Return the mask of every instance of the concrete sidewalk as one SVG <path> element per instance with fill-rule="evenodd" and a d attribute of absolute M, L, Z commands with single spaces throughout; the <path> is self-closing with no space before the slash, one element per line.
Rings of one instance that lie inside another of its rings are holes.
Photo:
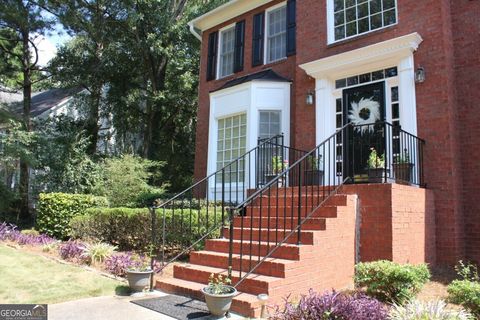
<path fill-rule="evenodd" d="M 148 309 L 130 302 L 134 300 L 147 299 L 155 297 L 165 296 L 165 293 L 155 292 L 157 293 L 140 296 L 114 296 L 90 298 L 48 305 L 48 319 L 51 320 L 177 320 L 173 318 Z M 243 317 L 236 315 L 232 315 L 228 320 L 234 320 L 243 319 Z M 206 320 L 212 317 L 205 317 L 197 320 Z M 222 319 L 214 318 L 218 320 Z"/>

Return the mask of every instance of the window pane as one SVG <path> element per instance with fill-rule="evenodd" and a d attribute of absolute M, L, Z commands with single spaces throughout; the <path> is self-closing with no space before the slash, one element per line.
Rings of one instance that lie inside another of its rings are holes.
<path fill-rule="evenodd" d="M 246 139 L 246 115 L 243 114 L 218 120 L 218 124 L 219 128 L 218 132 L 217 153 L 217 169 L 221 169 L 237 158 L 245 153 Z M 226 182 L 243 182 L 244 176 L 244 168 L 243 163 L 237 167 L 236 163 L 230 165 L 225 174 L 225 178 Z M 217 182 L 221 182 L 221 176 L 217 178 Z M 238 181 L 237 178 L 237 169 L 238 171 Z"/>
<path fill-rule="evenodd" d="M 334 0 L 334 11 L 338 11 L 344 9 L 344 0 Z"/>
<path fill-rule="evenodd" d="M 224 77 L 229 75 L 233 73 L 233 69 L 234 65 L 233 66 L 234 52 L 234 35 L 235 30 L 232 26 L 232 28 L 222 31 L 221 34 L 220 52 L 219 57 L 220 58 L 219 65 L 220 70 L 219 71 L 220 77 Z"/>
<path fill-rule="evenodd" d="M 382 14 L 377 14 L 372 16 L 371 17 L 371 28 L 372 30 L 377 29 L 382 27 Z"/>
<path fill-rule="evenodd" d="M 267 40 L 267 50 L 268 54 L 267 56 L 268 62 L 272 62 L 286 57 L 286 6 L 283 6 L 268 13 Z"/>
<path fill-rule="evenodd" d="M 342 12 L 335 13 L 334 17 L 335 21 L 335 26 L 341 25 L 345 23 L 344 11 L 340 11 Z"/>
<path fill-rule="evenodd" d="M 383 10 L 387 10 L 393 8 L 395 5 L 395 0 L 383 0 Z"/>
<path fill-rule="evenodd" d="M 355 5 L 356 1 L 354 0 L 345 0 L 345 4 L 346 8 L 350 7 Z"/>
<path fill-rule="evenodd" d="M 398 87 L 392 87 L 391 91 L 392 101 L 394 102 L 398 101 Z"/>
<path fill-rule="evenodd" d="M 370 14 L 372 14 L 379 13 L 381 10 L 381 0 L 371 0 L 370 3 Z"/>
<path fill-rule="evenodd" d="M 281 126 L 280 122 L 281 112 L 279 111 L 260 111 L 260 118 L 261 120 L 259 128 L 259 137 L 263 139 L 272 137 L 276 135 L 281 134 Z M 263 118 L 267 121 L 262 121 Z"/>
<path fill-rule="evenodd" d="M 368 18 L 365 18 L 358 21 L 358 33 L 362 33 L 370 31 L 369 30 L 369 23 Z"/>
<path fill-rule="evenodd" d="M 395 23 L 396 22 L 395 9 L 384 12 L 384 25 L 387 26 Z"/>
<path fill-rule="evenodd" d="M 354 8 L 347 9 L 346 12 L 346 20 L 347 22 L 351 22 L 356 20 L 356 7 L 352 7 Z"/>
<path fill-rule="evenodd" d="M 354 22 L 347 24 L 346 31 L 346 33 L 347 37 L 352 36 L 357 34 L 357 27 L 356 22 Z"/>
<path fill-rule="evenodd" d="M 368 2 L 365 3 L 358 6 L 358 18 L 360 19 L 368 16 Z"/>
<path fill-rule="evenodd" d="M 335 40 L 337 40 L 345 38 L 345 26 L 342 26 L 335 28 Z"/>

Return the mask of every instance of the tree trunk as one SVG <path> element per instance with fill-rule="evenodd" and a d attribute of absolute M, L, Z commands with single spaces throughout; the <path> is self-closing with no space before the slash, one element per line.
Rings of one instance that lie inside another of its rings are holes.
<path fill-rule="evenodd" d="M 91 90 L 90 99 L 86 129 L 90 136 L 90 144 L 87 152 L 91 155 L 95 154 L 97 150 L 98 137 L 99 129 L 100 107 L 102 90 L 102 86 L 97 86 Z"/>
<path fill-rule="evenodd" d="M 31 132 L 30 108 L 31 110 L 31 88 L 32 90 L 31 80 L 29 35 L 28 29 L 22 33 L 23 67 L 23 120 L 24 128 L 27 132 Z M 29 188 L 30 184 L 29 173 L 29 166 L 25 159 L 20 159 L 20 177 L 19 182 L 20 204 L 20 219 L 25 222 L 29 222 L 31 218 L 29 207 Z"/>

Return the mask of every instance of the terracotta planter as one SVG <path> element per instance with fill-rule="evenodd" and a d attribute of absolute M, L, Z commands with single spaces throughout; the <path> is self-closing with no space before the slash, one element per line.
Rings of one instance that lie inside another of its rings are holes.
<path fill-rule="evenodd" d="M 393 168 L 395 179 L 397 183 L 409 184 L 412 180 L 412 174 L 414 165 L 411 163 L 396 163 L 398 164 L 393 164 Z"/>
<path fill-rule="evenodd" d="M 237 290 L 231 286 L 225 285 L 231 293 L 221 294 L 213 294 L 208 291 L 208 287 L 203 288 L 202 291 L 204 295 L 207 306 L 211 314 L 215 316 L 224 316 L 230 309 L 233 298 L 237 295 Z"/>
<path fill-rule="evenodd" d="M 150 286 L 150 278 L 152 275 L 153 271 L 150 270 L 146 271 L 141 271 L 127 270 L 127 278 L 129 285 L 130 288 L 135 291 L 143 291 L 145 288 Z"/>

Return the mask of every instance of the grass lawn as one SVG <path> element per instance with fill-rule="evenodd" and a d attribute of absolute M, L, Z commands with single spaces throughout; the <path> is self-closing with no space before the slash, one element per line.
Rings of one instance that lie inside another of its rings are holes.
<path fill-rule="evenodd" d="M 0 244 L 0 303 L 55 303 L 89 297 L 112 295 L 126 293 L 128 289 L 122 282 L 113 280 L 75 266 L 61 264 L 43 257 L 19 250 Z"/>

